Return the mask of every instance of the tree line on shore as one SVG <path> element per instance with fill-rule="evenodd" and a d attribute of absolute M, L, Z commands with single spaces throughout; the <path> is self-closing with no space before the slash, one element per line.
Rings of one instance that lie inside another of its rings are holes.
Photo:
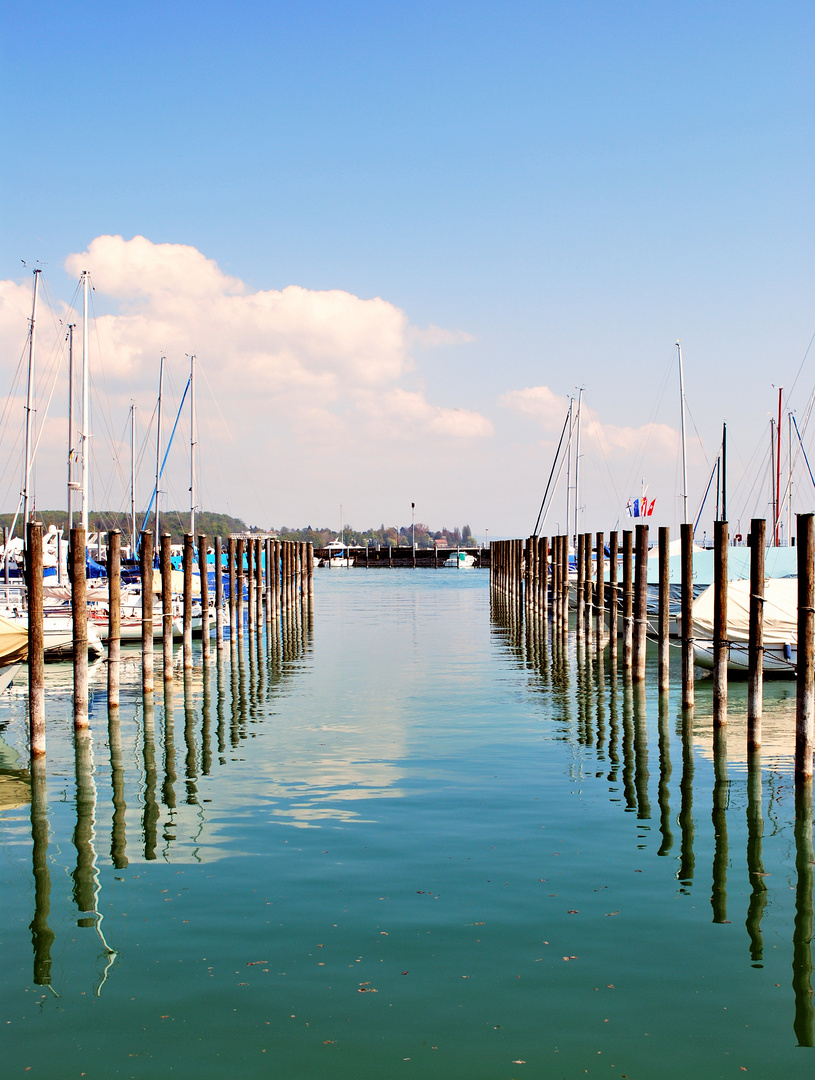
<path fill-rule="evenodd" d="M 228 515 L 206 511 L 196 511 L 195 532 L 209 537 L 256 533 L 279 535 L 280 539 L 313 543 L 316 548 L 322 548 L 339 538 L 348 546 L 373 546 L 410 547 L 413 536 L 417 547 L 425 548 L 437 546 L 450 548 L 478 546 L 469 525 L 433 531 L 425 524 L 386 527 L 383 523 L 378 529 L 358 530 L 346 524 L 339 535 L 335 529 L 308 526 L 303 528 L 247 526 L 243 520 Z M 125 538 L 130 536 L 131 522 L 129 514 L 121 511 L 95 511 L 88 514 L 89 532 L 105 532 L 118 528 Z M 162 532 L 170 532 L 173 543 L 180 543 L 189 528 L 189 511 L 162 510 L 160 524 Z M 46 510 L 34 512 L 46 527 L 67 530 L 68 518 L 66 510 Z M 13 513 L 0 514 L 0 529 L 10 527 L 14 518 Z M 137 516 L 137 529 L 153 527 L 152 513 L 145 525 L 143 515 Z M 15 531 L 19 537 L 22 533 L 22 522 L 18 519 Z M 74 525 L 79 525 L 79 513 L 74 513 Z"/>

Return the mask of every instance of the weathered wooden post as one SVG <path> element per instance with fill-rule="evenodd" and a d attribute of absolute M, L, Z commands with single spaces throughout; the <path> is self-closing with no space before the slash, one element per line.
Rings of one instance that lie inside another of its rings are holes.
<path fill-rule="evenodd" d="M 659 551 L 658 560 L 658 687 L 660 692 L 668 691 L 670 683 L 670 646 L 669 642 L 670 622 L 670 531 L 668 526 L 661 526 L 658 533 Z"/>
<path fill-rule="evenodd" d="M 215 560 L 215 593 L 216 615 L 216 652 L 222 652 L 224 648 L 223 621 L 223 578 L 222 555 L 222 538 L 218 535 L 214 538 Z"/>
<path fill-rule="evenodd" d="M 43 567 L 42 522 L 28 522 L 26 526 L 26 541 L 25 564 L 28 599 L 28 663 L 29 685 L 29 742 L 31 759 L 34 759 L 46 753 L 44 690 L 43 588 Z"/>
<path fill-rule="evenodd" d="M 208 577 L 207 552 L 207 536 L 199 533 L 198 540 L 198 555 L 200 586 L 200 596 L 202 612 L 202 659 L 205 664 L 210 660 L 210 636 L 209 629 L 210 623 Z"/>
<path fill-rule="evenodd" d="M 811 780 L 813 773 L 813 749 L 815 734 L 813 723 L 815 716 L 815 514 L 797 514 L 798 612 L 795 773 L 798 781 Z"/>
<path fill-rule="evenodd" d="M 641 682 L 645 680 L 647 640 L 648 550 L 649 530 L 647 524 L 637 524 L 636 529 L 635 585 L 635 596 L 634 601 L 635 609 L 632 675 L 635 682 Z"/>
<path fill-rule="evenodd" d="M 163 678 L 165 683 L 173 681 L 173 617 L 172 584 L 171 534 L 165 533 L 160 538 L 160 552 L 159 557 L 161 581 L 162 627 Z"/>
<path fill-rule="evenodd" d="M 605 626 L 604 620 L 605 616 L 605 565 L 604 532 L 596 532 L 596 571 L 595 604 L 594 612 L 596 623 L 596 647 L 602 650 L 604 642 Z"/>
<path fill-rule="evenodd" d="M 183 667 L 185 671 L 192 670 L 192 601 L 194 542 L 193 535 L 187 532 L 184 536 L 183 557 Z"/>
<path fill-rule="evenodd" d="M 109 708 L 118 707 L 120 698 L 121 582 L 121 533 L 117 528 L 108 532 L 108 552 L 107 563 L 108 585 L 108 655 L 107 674 L 108 704 Z"/>
<path fill-rule="evenodd" d="M 680 525 L 681 551 L 681 633 L 682 655 L 682 709 L 692 708 L 694 704 L 694 671 L 693 630 L 692 614 L 693 610 L 693 526 L 689 522 Z"/>
<path fill-rule="evenodd" d="M 609 595 L 608 599 L 609 621 L 609 657 L 612 663 L 616 662 L 618 651 L 618 589 L 619 535 L 616 530 L 610 534 L 609 543 Z"/>
<path fill-rule="evenodd" d="M 306 551 L 307 567 L 307 575 L 308 593 L 309 597 L 313 597 L 314 591 L 314 553 L 313 542 L 308 542 Z"/>
<path fill-rule="evenodd" d="M 577 534 L 577 551 L 576 555 L 577 565 L 576 608 L 576 632 L 578 637 L 582 638 L 584 631 L 585 589 L 585 534 Z"/>
<path fill-rule="evenodd" d="M 539 541 L 539 583 L 540 609 L 543 616 L 544 622 L 548 622 L 549 612 L 549 546 L 547 536 L 542 536 Z"/>
<path fill-rule="evenodd" d="M 246 579 L 247 589 L 247 627 L 250 634 L 254 633 L 255 627 L 255 616 L 254 573 L 253 559 L 254 553 L 254 541 L 251 537 L 246 540 L 245 549 L 246 547 L 247 573 Z"/>
<path fill-rule="evenodd" d="M 244 539 L 239 537 L 236 542 L 236 622 L 238 635 L 242 636 L 244 631 L 243 626 L 243 612 L 244 608 L 243 595 L 244 582 L 243 578 L 244 572 Z"/>
<path fill-rule="evenodd" d="M 633 659 L 633 601 L 632 568 L 633 536 L 631 530 L 624 530 L 623 535 L 623 668 L 626 672 L 631 672 Z"/>
<path fill-rule="evenodd" d="M 153 537 L 151 532 L 142 531 L 141 535 L 140 552 L 141 600 L 142 612 L 141 640 L 142 654 L 142 686 L 143 694 L 152 694 L 154 687 L 153 643 Z"/>
<path fill-rule="evenodd" d="M 561 605 L 562 632 L 567 635 L 569 626 L 569 594 L 570 590 L 569 567 L 569 539 L 567 535 L 562 536 L 561 557 L 562 562 L 561 579 L 562 598 Z"/>
<path fill-rule="evenodd" d="M 763 626 L 766 536 L 766 521 L 762 519 L 752 519 L 750 531 L 750 598 L 748 652 L 748 701 L 747 710 L 748 732 L 748 751 L 758 750 L 762 743 L 763 687 Z"/>
<path fill-rule="evenodd" d="M 228 553 L 227 557 L 229 585 L 229 607 L 230 637 L 234 638 L 236 631 L 236 544 L 234 536 L 228 537 Z"/>
<path fill-rule="evenodd" d="M 261 538 L 257 537 L 254 542 L 255 544 L 255 584 L 256 606 L 256 623 L 259 630 L 262 623 L 263 591 L 263 571 L 262 544 Z"/>
<path fill-rule="evenodd" d="M 73 681 L 74 729 L 88 728 L 88 646 L 85 549 L 86 541 L 85 529 L 80 528 L 72 528 L 70 550 L 73 641 Z"/>
<path fill-rule="evenodd" d="M 728 687 L 727 665 L 729 656 L 729 649 L 727 619 L 728 522 L 718 519 L 714 523 L 714 639 L 713 644 L 714 656 L 713 679 L 713 715 L 714 725 L 721 726 L 727 722 Z"/>

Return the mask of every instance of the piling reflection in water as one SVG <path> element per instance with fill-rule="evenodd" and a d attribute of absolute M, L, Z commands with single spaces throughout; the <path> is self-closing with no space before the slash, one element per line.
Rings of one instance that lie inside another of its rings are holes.
<path fill-rule="evenodd" d="M 813 897 L 813 784 L 810 780 L 796 787 L 795 802 L 795 839 L 797 880 L 795 898 L 795 914 L 793 940 L 793 978 L 792 983 L 795 996 L 795 1015 L 794 1030 L 800 1047 L 811 1047 L 815 1045 L 815 1010 L 813 1006 L 812 971 Z"/>
<path fill-rule="evenodd" d="M 763 844 L 764 826 L 762 802 L 761 757 L 760 750 L 748 752 L 748 770 L 747 791 L 748 795 L 747 814 L 748 839 L 747 844 L 747 868 L 751 890 L 746 921 L 746 927 L 750 942 L 750 954 L 754 966 L 760 967 L 763 959 L 763 937 L 761 927 L 762 916 L 767 902 L 767 891 L 763 861 Z"/>
<path fill-rule="evenodd" d="M 715 722 L 714 727 L 714 784 L 712 800 L 712 822 L 715 841 L 714 850 L 711 903 L 714 923 L 727 923 L 727 891 L 728 837 L 727 814 L 729 790 L 727 759 L 727 727 Z"/>
<path fill-rule="evenodd" d="M 50 911 L 51 879 L 48 858 L 49 837 L 46 768 L 46 758 L 40 755 L 31 760 L 31 808 L 32 858 L 34 886 L 34 913 L 30 926 L 34 956 L 33 967 L 33 981 L 36 985 L 50 986 L 52 962 L 51 951 L 55 936 L 48 923 Z"/>
<path fill-rule="evenodd" d="M 127 806 L 125 798 L 125 781 L 122 754 L 122 747 L 120 717 L 120 707 L 116 705 L 108 708 L 108 735 L 110 755 L 111 782 L 114 808 L 112 821 L 111 840 L 111 860 L 115 868 L 124 870 L 128 865 L 126 850 L 126 816 Z"/>
<path fill-rule="evenodd" d="M 671 826 L 670 795 L 670 782 L 672 771 L 670 751 L 669 716 L 669 698 L 667 693 L 662 692 L 659 696 L 658 707 L 659 757 L 659 777 L 658 800 L 660 811 L 660 825 L 661 843 L 657 855 L 668 856 L 673 846 L 673 836 Z"/>

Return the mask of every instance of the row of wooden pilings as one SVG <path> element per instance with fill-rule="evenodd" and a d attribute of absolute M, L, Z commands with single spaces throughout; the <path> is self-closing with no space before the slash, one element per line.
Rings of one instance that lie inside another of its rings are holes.
<path fill-rule="evenodd" d="M 645 522 L 621 533 L 611 532 L 606 545 L 604 532 L 577 535 L 576 577 L 570 584 L 568 538 L 561 535 L 491 542 L 490 589 L 530 617 L 550 621 L 553 633 L 566 634 L 569 626 L 570 595 L 574 601 L 576 634 L 595 641 L 598 648 L 608 647 L 612 661 L 620 660 L 623 674 L 634 682 L 644 681 L 648 627 L 648 584 L 649 530 Z M 812 778 L 815 743 L 815 514 L 798 514 L 797 525 L 798 605 L 795 772 L 799 778 Z M 748 657 L 748 751 L 759 750 L 762 740 L 763 685 L 763 623 L 766 520 L 753 518 L 749 537 L 751 582 Z M 726 725 L 728 696 L 727 555 L 729 545 L 728 522 L 716 520 L 714 534 L 713 726 Z M 693 568 L 693 530 L 690 524 L 681 525 L 681 615 L 680 620 L 682 708 L 694 707 Z M 670 686 L 669 527 L 658 528 L 658 610 L 653 632 L 658 647 L 657 674 L 659 692 L 667 692 Z M 608 551 L 608 573 L 606 581 L 606 546 Z"/>
<path fill-rule="evenodd" d="M 225 551 L 222 537 L 214 537 L 215 583 L 215 648 L 220 654 L 225 648 L 224 573 L 227 578 L 229 636 L 241 638 L 245 625 L 250 634 L 262 627 L 264 608 L 267 620 L 299 603 L 310 605 L 313 599 L 313 544 L 265 538 L 229 536 Z M 43 529 L 41 521 L 27 524 L 26 547 L 26 574 L 28 621 L 29 742 L 32 759 L 46 753 L 44 676 Z M 72 600 L 74 676 L 73 705 L 75 729 L 88 727 L 88 626 L 85 529 L 71 529 L 69 564 Z M 108 707 L 119 706 L 121 647 L 121 531 L 109 531 L 107 565 L 109 626 L 107 668 Z M 146 695 L 154 692 L 154 570 L 156 565 L 153 533 L 142 531 L 140 538 L 142 692 Z M 158 568 L 161 575 L 161 608 L 163 681 L 172 681 L 174 674 L 173 653 L 174 619 L 170 533 L 160 537 Z M 183 670 L 192 669 L 194 535 L 185 534 L 183 550 Z M 207 536 L 198 535 L 198 550 L 203 661 L 210 659 L 210 616 L 207 568 Z"/>

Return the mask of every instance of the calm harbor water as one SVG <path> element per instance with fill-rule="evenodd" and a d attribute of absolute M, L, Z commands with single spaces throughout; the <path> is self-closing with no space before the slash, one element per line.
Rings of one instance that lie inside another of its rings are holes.
<path fill-rule="evenodd" d="M 811 965 L 813 867 L 812 812 L 792 785 L 794 685 L 774 684 L 766 691 L 766 744 L 760 761 L 745 761 L 745 688 L 731 685 L 731 719 L 724 741 L 713 737 L 709 689 L 700 683 L 694 717 L 681 717 L 678 693 L 660 701 L 652 678 L 636 693 L 589 647 L 553 647 L 542 632 L 491 608 L 486 574 L 480 571 L 352 571 L 316 574 L 313 617 L 245 637 L 204 672 L 200 658 L 186 683 L 180 670 L 166 695 L 159 679 L 152 709 L 140 702 L 138 654 L 129 654 L 118 717 L 107 716 L 104 666 L 93 671 L 90 735 L 75 743 L 70 708 L 70 664 L 48 669 L 48 754 L 43 774 L 27 777 L 25 680 L 0 697 L 0 806 L 3 1077 L 355 1078 L 661 1077 L 810 1077 L 815 1069 Z"/>

